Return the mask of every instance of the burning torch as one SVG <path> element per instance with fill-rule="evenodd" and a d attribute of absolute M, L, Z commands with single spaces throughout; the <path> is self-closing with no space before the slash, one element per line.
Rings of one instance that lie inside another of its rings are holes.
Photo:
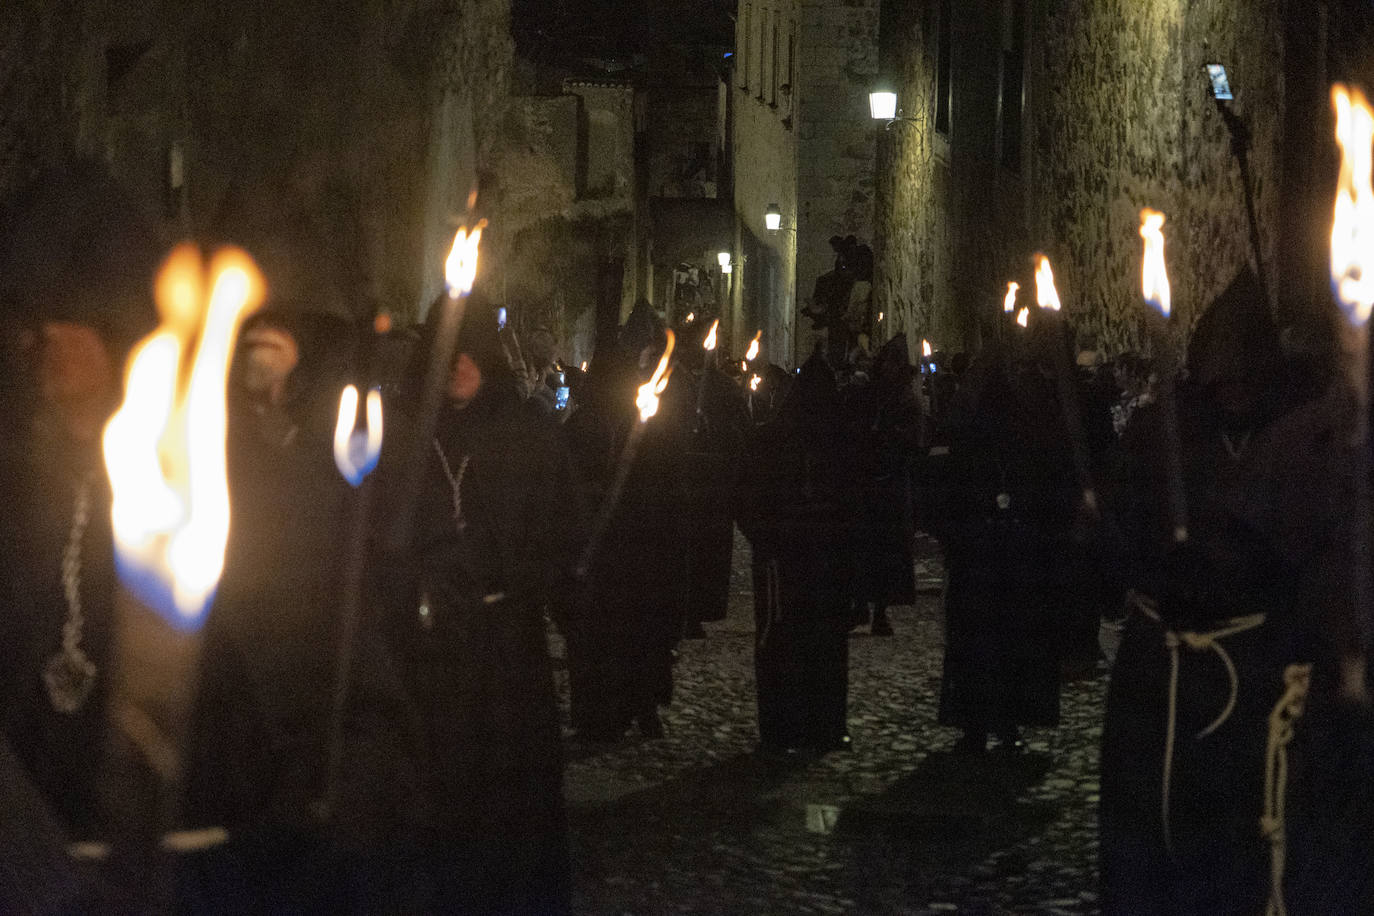
<path fill-rule="evenodd" d="M 1156 398 L 1161 414 L 1168 508 L 1170 527 L 1174 543 L 1182 543 L 1188 539 L 1188 510 L 1181 463 L 1181 447 L 1178 433 L 1175 382 L 1178 369 L 1177 349 L 1170 334 L 1171 290 L 1166 267 L 1162 229 L 1165 219 L 1164 213 L 1147 208 L 1141 211 L 1140 235 L 1143 241 L 1142 278 L 1143 299 L 1151 310 L 1147 316 L 1147 330 L 1159 368 Z"/>
<path fill-rule="evenodd" d="M 615 477 L 592 527 L 590 535 L 575 572 L 579 578 L 586 578 L 621 497 L 647 422 L 658 412 L 660 396 L 666 389 L 672 371 L 671 357 L 675 344 L 675 336 L 672 330 L 667 330 L 665 349 L 650 379 L 637 389 L 636 406 L 638 410 L 638 418 L 631 428 L 618 463 Z"/>
<path fill-rule="evenodd" d="M 1042 318 L 1048 319 L 1048 339 L 1052 354 L 1063 420 L 1070 442 L 1075 474 L 1081 490 L 1083 507 L 1095 515 L 1097 508 L 1097 496 L 1092 482 L 1084 433 L 1081 422 L 1077 393 L 1066 349 L 1068 329 L 1061 314 L 1061 304 L 1048 257 L 1039 255 L 1035 275 L 1037 302 Z"/>

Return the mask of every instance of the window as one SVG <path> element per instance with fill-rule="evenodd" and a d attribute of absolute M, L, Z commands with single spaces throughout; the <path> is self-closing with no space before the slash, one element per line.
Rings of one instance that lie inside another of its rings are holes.
<path fill-rule="evenodd" d="M 760 8 L 754 31 L 757 39 L 757 45 L 756 56 L 758 64 L 757 73 L 757 99 L 761 101 L 765 100 L 765 75 L 767 71 L 765 32 L 768 11 Z"/>
<path fill-rule="evenodd" d="M 1025 52 L 1025 0 L 1003 0 L 1003 23 L 1001 47 L 1001 91 L 999 101 L 999 158 L 1002 166 L 1013 172 L 1020 173 L 1023 120 Z"/>
<path fill-rule="evenodd" d="M 796 85 L 795 52 L 796 43 L 795 28 L 789 30 L 788 40 L 787 63 L 787 68 L 786 72 L 787 76 L 786 86 L 791 97 L 795 99 Z"/>
<path fill-rule="evenodd" d="M 779 31 L 777 17 L 775 13 L 771 31 L 770 64 L 770 86 L 769 101 L 772 106 L 776 108 L 778 101 L 779 69 L 780 65 L 779 54 Z"/>
<path fill-rule="evenodd" d="M 747 90 L 749 85 L 749 67 L 751 63 L 750 45 L 751 35 L 750 27 L 752 10 L 750 4 L 745 4 L 739 26 L 739 33 L 737 37 L 737 47 L 738 51 L 736 65 L 740 78 L 740 88 Z"/>
<path fill-rule="evenodd" d="M 952 0 L 940 0 L 938 7 L 936 62 L 937 70 L 936 75 L 935 130 L 947 136 L 950 132 L 951 113 L 952 51 Z"/>

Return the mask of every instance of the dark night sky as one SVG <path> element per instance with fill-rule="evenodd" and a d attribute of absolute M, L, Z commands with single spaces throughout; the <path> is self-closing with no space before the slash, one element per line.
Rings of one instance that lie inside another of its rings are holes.
<path fill-rule="evenodd" d="M 513 18 L 518 31 L 538 30 L 555 39 L 574 40 L 583 36 L 600 38 L 607 44 L 629 51 L 643 50 L 659 42 L 715 43 L 728 44 L 732 39 L 731 15 L 735 8 L 734 0 L 513 0 Z"/>

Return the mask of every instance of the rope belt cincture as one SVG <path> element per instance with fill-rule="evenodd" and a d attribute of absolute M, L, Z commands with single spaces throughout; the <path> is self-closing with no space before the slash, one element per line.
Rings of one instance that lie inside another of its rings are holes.
<path fill-rule="evenodd" d="M 1265 775 L 1264 811 L 1261 817 L 1261 829 L 1270 846 L 1271 872 L 1270 898 L 1266 910 L 1266 916 L 1283 916 L 1287 913 L 1283 895 L 1283 883 L 1286 861 L 1285 803 L 1287 787 L 1287 745 L 1293 740 L 1295 723 L 1302 715 L 1310 685 L 1312 664 L 1288 664 L 1284 671 L 1285 690 L 1269 713 Z"/>
<path fill-rule="evenodd" d="M 1312 666 L 1308 664 L 1288 664 L 1284 671 L 1284 692 L 1269 713 L 1265 757 L 1265 778 L 1263 811 L 1260 818 L 1261 834 L 1269 840 L 1271 883 L 1265 916 L 1287 916 L 1283 895 L 1283 881 L 1286 863 L 1285 803 L 1287 783 L 1287 746 L 1293 739 L 1296 720 L 1302 715 L 1309 687 Z M 1132 591 L 1128 596 L 1128 603 L 1143 615 L 1161 626 L 1165 645 L 1170 655 L 1166 732 L 1161 785 L 1161 823 L 1165 848 L 1172 856 L 1173 850 L 1170 826 L 1171 782 L 1177 727 L 1177 701 L 1181 646 L 1198 652 L 1210 650 L 1220 659 L 1228 675 L 1229 696 L 1218 716 L 1195 736 L 1195 741 L 1211 734 L 1225 723 L 1234 710 L 1238 697 L 1239 681 L 1234 663 L 1220 640 L 1262 626 L 1267 616 L 1262 613 L 1232 618 L 1216 629 L 1204 632 L 1172 630 L 1165 625 L 1153 600 Z"/>
<path fill-rule="evenodd" d="M 1161 823 L 1165 849 L 1172 855 L 1173 849 L 1170 821 L 1172 768 L 1176 741 L 1178 684 L 1180 672 L 1180 648 L 1185 647 L 1198 652 L 1210 650 L 1220 659 L 1229 679 L 1229 695 L 1221 711 L 1211 723 L 1193 737 L 1198 740 L 1211 734 L 1223 725 L 1233 712 L 1238 698 L 1239 682 L 1234 663 L 1220 640 L 1258 627 L 1265 622 L 1266 615 L 1261 613 L 1228 619 L 1217 629 L 1203 632 L 1172 630 L 1164 623 L 1154 602 L 1146 596 L 1132 591 L 1128 596 L 1129 603 L 1143 615 L 1162 627 L 1165 646 L 1169 653 L 1170 671 L 1169 675 L 1165 742 L 1161 783 Z"/>

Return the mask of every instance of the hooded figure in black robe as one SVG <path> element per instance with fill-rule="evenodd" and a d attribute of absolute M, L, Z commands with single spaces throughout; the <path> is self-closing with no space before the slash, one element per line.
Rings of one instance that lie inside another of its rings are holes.
<path fill-rule="evenodd" d="M 686 459 L 695 395 L 689 373 L 674 373 L 654 415 L 644 424 L 625 483 L 587 566 L 584 592 L 568 628 L 572 724 L 581 737 L 596 741 L 617 740 L 634 723 L 647 738 L 663 735 L 657 708 L 672 701 L 674 651 L 681 634 L 687 590 L 688 552 L 684 546 Z M 641 422 L 635 404 L 637 387 L 647 380 L 657 364 L 667 339 L 649 304 L 641 302 L 631 314 L 612 352 L 594 359 L 582 408 L 565 424 L 585 492 L 585 503 L 595 512 L 605 512 L 614 480 L 635 425 Z"/>
<path fill-rule="evenodd" d="M 6 379 L 5 434 L 0 442 L 0 660 L 0 732 L 6 745 L 0 803 L 11 818 L 28 808 L 49 808 L 34 824 L 30 849 L 0 843 L 0 908 L 7 912 L 67 912 L 132 905 L 139 888 L 81 885 L 67 856 L 26 862 L 76 841 L 112 843 L 116 829 L 103 771 L 108 738 L 116 581 L 110 515 L 111 496 L 101 454 L 101 430 L 119 402 L 124 361 L 132 345 L 156 325 L 149 286 L 163 251 L 152 221 L 100 166 L 84 162 L 43 176 L 9 203 L 0 221 L 0 306 L 6 314 L 4 327 L 20 339 L 6 341 L 5 369 L 26 371 Z"/>
<path fill-rule="evenodd" d="M 1175 543 L 1165 495 L 1167 484 L 1158 436 L 1140 436 L 1108 508 L 1120 524 L 1127 550 L 1123 566 L 1131 611 L 1112 675 L 1102 747 L 1101 860 L 1104 910 L 1109 913 L 1257 913 L 1283 896 L 1285 772 L 1302 773 L 1303 761 L 1294 744 L 1283 748 L 1295 721 L 1300 733 L 1308 688 L 1336 682 L 1345 660 L 1361 656 L 1351 597 L 1351 523 L 1355 492 L 1348 439 L 1353 403 L 1342 385 L 1317 393 L 1289 378 L 1269 310 L 1254 275 L 1244 272 L 1202 316 L 1189 347 L 1187 380 L 1177 391 L 1182 473 L 1188 514 L 1186 542 Z M 1159 426 L 1163 404 L 1140 410 L 1134 422 Z"/>
<path fill-rule="evenodd" d="M 1070 536 L 1077 490 L 1056 384 L 1044 353 L 1017 372 L 1009 372 L 998 353 L 990 351 L 971 368 L 951 413 L 947 508 L 935 531 L 946 551 L 946 643 L 938 722 L 965 730 L 959 750 L 981 753 L 991 731 L 1008 750 L 1021 748 L 1018 726 L 1050 726 L 1058 723 L 1060 603 L 1074 560 Z M 1053 334 L 1037 338 L 1041 350 L 1057 344 Z"/>
<path fill-rule="evenodd" d="M 227 461 L 232 520 L 221 584 L 206 623 L 186 816 L 195 827 L 226 827 L 231 841 L 201 858 L 187 884 L 188 906 L 200 912 L 287 908 L 368 911 L 393 893 L 402 871 L 390 856 L 414 846 L 411 826 L 418 800 L 416 730 L 396 669 L 370 611 L 353 643 L 339 773 L 329 772 L 333 698 L 336 691 L 352 511 L 360 493 L 344 481 L 333 460 L 332 431 L 353 345 L 347 322 L 295 305 L 272 304 L 245 321 L 230 378 Z M 348 800 L 326 816 L 320 804 L 330 793 Z"/>
<path fill-rule="evenodd" d="M 717 367 L 709 354 L 700 363 L 694 380 L 697 405 L 686 469 L 689 519 L 684 527 L 689 564 L 684 633 L 696 637 L 704 636 L 700 622 L 718 622 L 726 618 L 734 544 L 733 495 L 749 423 L 745 398 L 739 386 Z M 679 343 L 685 356 L 684 367 L 705 353 L 699 343 L 700 334 L 683 333 Z"/>
<path fill-rule="evenodd" d="M 910 363 L 906 335 L 900 335 L 886 342 L 874 360 L 872 381 L 847 389 L 853 392 L 846 404 L 849 445 L 856 450 L 861 515 L 856 530 L 855 606 L 857 622 L 867 622 L 871 606 L 873 635 L 892 635 L 886 612 L 890 605 L 911 605 L 915 599 L 914 554 L 914 503 L 911 469 L 921 437 L 922 410 L 913 385 L 914 368 Z"/>
<path fill-rule="evenodd" d="M 853 469 L 849 461 L 833 372 L 818 351 L 805 364 L 777 419 L 758 428 L 749 447 L 739 487 L 739 525 L 751 544 L 755 603 L 755 656 L 760 742 L 769 751 L 805 750 L 822 752 L 847 747 L 848 634 L 855 504 Z"/>
<path fill-rule="evenodd" d="M 425 911 L 452 913 L 565 913 L 570 908 L 570 870 L 562 789 L 561 739 L 543 611 L 552 593 L 568 588 L 581 539 L 582 516 L 569 459 L 556 427 L 524 409 L 500 341 L 495 313 L 474 294 L 467 306 L 441 412 L 431 441 L 423 444 L 425 463 L 407 555 L 393 559 L 407 574 L 382 585 L 391 616 L 388 626 L 401 674 L 419 716 L 423 739 L 422 784 L 430 811 L 424 846 L 433 891 Z M 398 430 L 394 441 L 408 445 L 415 437 Z M 423 347 L 416 364 L 423 367 L 429 356 Z"/>

